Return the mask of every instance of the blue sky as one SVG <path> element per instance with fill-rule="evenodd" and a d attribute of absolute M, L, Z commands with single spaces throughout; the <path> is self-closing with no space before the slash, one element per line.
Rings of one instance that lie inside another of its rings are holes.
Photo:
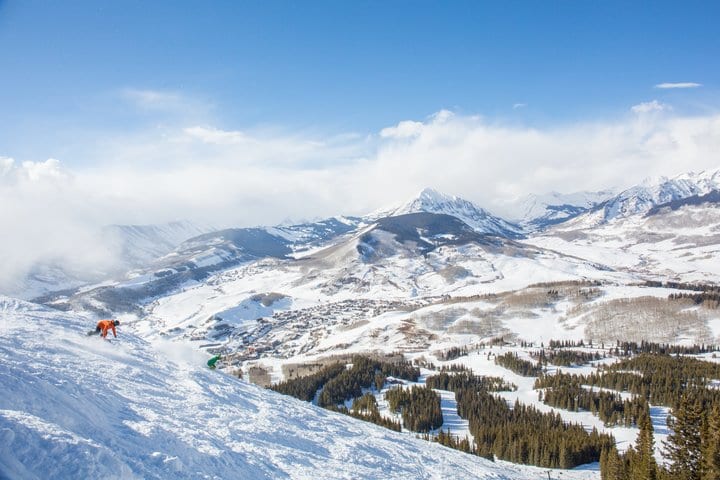
<path fill-rule="evenodd" d="M 314 2 L 60 1 L 4 1 L 0 5 L 0 142 L 5 155 L 38 159 L 58 154 L 62 144 L 74 143 L 81 131 L 128 131 L 175 119 L 178 112 L 135 110 L 123 102 L 122 91 L 154 91 L 191 98 L 200 107 L 199 121 L 211 121 L 223 128 L 244 129 L 260 125 L 334 133 L 350 132 L 371 133 L 405 119 L 421 119 L 442 109 L 530 125 L 546 125 L 614 117 L 634 104 L 653 99 L 674 103 L 674 110 L 693 113 L 717 106 L 720 3 L 712 2 L 469 1 Z M 653 86 L 665 82 L 697 82 L 701 88 L 660 91 Z M 47 136 L 39 141 L 36 130 L 44 130 Z"/>
<path fill-rule="evenodd" d="M 720 95 L 718 74 L 720 2 L 460 1 L 279 1 L 0 1 L 0 205 L 0 223 L 47 217 L 49 224 L 96 226 L 111 223 L 153 223 L 186 218 L 218 225 L 252 225 L 338 214 L 359 214 L 404 201 L 427 186 L 465 197 L 499 214 L 526 194 L 628 187 L 650 175 L 675 175 L 687 171 L 720 167 Z M 29 234 L 17 228 L 20 245 Z M 41 243 L 48 232 L 36 231 Z"/>

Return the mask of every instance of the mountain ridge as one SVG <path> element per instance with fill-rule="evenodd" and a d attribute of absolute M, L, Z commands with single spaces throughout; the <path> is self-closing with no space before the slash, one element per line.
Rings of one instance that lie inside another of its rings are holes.
<path fill-rule="evenodd" d="M 425 212 L 451 215 L 461 220 L 479 233 L 491 234 L 511 238 L 523 238 L 523 231 L 519 226 L 493 214 L 471 202 L 458 196 L 445 194 L 427 186 L 416 196 L 397 207 L 383 213 L 386 218 L 411 213 Z"/>
<path fill-rule="evenodd" d="M 636 215 L 644 215 L 655 206 L 698 195 L 705 195 L 715 190 L 720 190 L 720 169 L 698 172 L 691 172 L 684 173 L 671 178 L 666 177 L 648 178 L 639 184 L 624 190 L 614 197 L 592 208 L 587 212 L 558 225 L 562 229 L 569 229 L 590 228 Z"/>

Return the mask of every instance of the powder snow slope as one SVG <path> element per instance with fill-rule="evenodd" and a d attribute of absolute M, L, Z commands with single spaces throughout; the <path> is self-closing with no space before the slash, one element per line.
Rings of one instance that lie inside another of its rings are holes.
<path fill-rule="evenodd" d="M 17 300 L 0 296 L 0 478 L 25 479 L 149 479 L 162 478 L 185 479 L 311 479 L 470 478 L 491 479 L 544 478 L 544 470 L 492 462 L 368 424 L 260 388 L 204 367 L 204 356 L 179 344 L 151 344 L 126 332 L 121 324 L 119 339 L 108 342 L 84 335 L 92 321 Z"/>

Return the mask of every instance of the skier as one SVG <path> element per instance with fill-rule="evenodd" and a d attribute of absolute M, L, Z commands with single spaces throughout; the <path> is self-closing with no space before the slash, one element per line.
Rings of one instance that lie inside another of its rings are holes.
<path fill-rule="evenodd" d="M 107 319 L 105 320 L 101 320 L 98 322 L 94 333 L 100 333 L 104 340 L 107 336 L 108 330 L 112 330 L 114 337 L 117 338 L 116 327 L 121 323 L 117 320 L 113 320 Z M 90 335 L 94 332 L 89 332 Z"/>
<path fill-rule="evenodd" d="M 211 369 L 215 369 L 216 367 L 216 362 L 221 359 L 221 355 L 216 355 L 211 358 L 211 359 L 207 361 L 207 366 Z"/>

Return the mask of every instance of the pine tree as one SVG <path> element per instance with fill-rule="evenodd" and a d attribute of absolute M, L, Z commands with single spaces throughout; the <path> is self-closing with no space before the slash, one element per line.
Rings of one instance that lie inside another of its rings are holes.
<path fill-rule="evenodd" d="M 711 411 L 708 418 L 706 432 L 703 439 L 702 456 L 702 480 L 715 480 L 720 479 L 720 404 L 716 402 Z"/>
<path fill-rule="evenodd" d="M 606 462 L 603 465 L 601 462 L 601 472 L 602 480 L 626 480 L 627 478 L 623 459 L 619 454 L 614 445 L 607 450 Z"/>
<path fill-rule="evenodd" d="M 638 422 L 640 430 L 637 441 L 635 461 L 631 468 L 631 476 L 632 480 L 657 480 L 657 467 L 654 455 L 654 440 L 652 423 L 648 414 L 643 412 Z"/>
<path fill-rule="evenodd" d="M 676 480 L 700 480 L 701 462 L 701 430 L 702 412 L 701 405 L 692 394 L 686 393 L 681 398 L 678 406 L 675 410 L 675 419 L 669 422 L 669 426 L 674 432 L 668 436 L 666 447 L 671 464 L 669 472 Z"/>

